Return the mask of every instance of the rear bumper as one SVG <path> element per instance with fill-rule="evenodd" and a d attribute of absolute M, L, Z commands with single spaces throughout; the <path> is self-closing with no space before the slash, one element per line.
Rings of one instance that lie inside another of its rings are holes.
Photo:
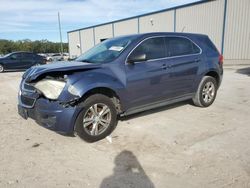
<path fill-rule="evenodd" d="M 25 119 L 30 118 L 34 120 L 40 125 L 51 130 L 53 130 L 57 132 L 65 134 L 69 134 L 73 132 L 74 130 L 74 125 L 77 117 L 80 111 L 81 110 L 77 107 L 64 107 L 56 101 L 57 102 L 52 102 L 48 100 L 43 98 L 38 98 L 40 99 L 37 99 L 33 107 L 32 108 L 28 108 L 24 106 L 19 102 L 18 107 L 18 111 L 19 115 L 23 117 Z"/>

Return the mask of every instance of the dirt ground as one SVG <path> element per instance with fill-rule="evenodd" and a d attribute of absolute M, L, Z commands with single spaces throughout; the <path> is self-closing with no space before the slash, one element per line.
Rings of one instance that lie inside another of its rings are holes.
<path fill-rule="evenodd" d="M 0 187 L 88 187 L 92 188 L 101 187 L 140 187 L 144 188 L 151 187 L 159 188 L 216 187 L 250 187 L 250 67 L 226 67 L 224 75 L 224 79 L 215 102 L 210 108 L 199 108 L 192 105 L 189 101 L 131 116 L 119 122 L 118 126 L 112 135 L 112 144 L 106 139 L 92 144 L 86 143 L 77 137 L 69 137 L 63 136 L 39 126 L 32 120 L 23 120 L 17 113 L 17 99 L 18 87 L 22 72 L 0 74 L 0 127 Z"/>

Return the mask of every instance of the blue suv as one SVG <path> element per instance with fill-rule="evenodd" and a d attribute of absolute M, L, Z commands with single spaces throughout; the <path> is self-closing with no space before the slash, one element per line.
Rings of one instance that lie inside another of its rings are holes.
<path fill-rule="evenodd" d="M 32 67 L 25 72 L 20 85 L 18 110 L 20 115 L 26 119 L 29 117 L 35 120 L 38 124 L 61 133 L 76 133 L 84 140 L 88 142 L 93 142 L 102 139 L 108 135 L 113 131 L 117 124 L 119 117 L 178 102 L 180 101 L 192 99 L 194 104 L 201 107 L 208 107 L 215 101 L 216 94 L 221 82 L 223 73 L 223 58 L 209 38 L 205 35 L 198 34 L 176 33 L 147 33 L 118 37 L 109 39 L 97 45 L 82 55 L 72 62 L 63 62 L 40 66 Z"/>

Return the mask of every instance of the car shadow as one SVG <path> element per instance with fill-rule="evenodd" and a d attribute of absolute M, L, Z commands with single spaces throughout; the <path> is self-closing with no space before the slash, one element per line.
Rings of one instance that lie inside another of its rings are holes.
<path fill-rule="evenodd" d="M 105 178 L 101 183 L 100 188 L 123 188 L 127 187 L 146 188 L 154 188 L 154 185 L 152 181 L 151 181 L 142 167 L 136 156 L 130 151 L 126 150 L 124 150 L 121 152 L 116 156 L 114 161 L 115 165 L 112 175 Z"/>
<path fill-rule="evenodd" d="M 192 101 L 190 100 L 187 100 L 183 101 L 176 103 L 168 105 L 165 106 L 152 109 L 141 112 L 140 112 L 133 114 L 125 116 L 119 117 L 119 120 L 124 121 L 125 121 L 136 118 L 145 116 L 156 113 L 163 111 L 168 110 L 179 107 L 185 105 L 190 104 L 188 105 L 193 105 Z"/>
<path fill-rule="evenodd" d="M 237 69 L 236 72 L 242 74 L 249 76 L 250 76 L 250 67 L 245 68 Z"/>

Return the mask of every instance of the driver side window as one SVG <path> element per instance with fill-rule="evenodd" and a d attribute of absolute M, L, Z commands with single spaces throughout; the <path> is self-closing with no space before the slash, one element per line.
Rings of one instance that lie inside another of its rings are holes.
<path fill-rule="evenodd" d="M 166 57 L 166 50 L 164 37 L 154 37 L 156 38 L 151 38 L 147 39 L 140 44 L 131 54 L 130 56 L 133 57 L 133 56 L 145 54 L 146 55 L 146 59 L 149 60 L 157 59 Z"/>
<path fill-rule="evenodd" d="M 14 54 L 13 54 L 9 57 L 12 59 L 20 59 L 21 58 L 21 54 L 16 53 Z"/>

